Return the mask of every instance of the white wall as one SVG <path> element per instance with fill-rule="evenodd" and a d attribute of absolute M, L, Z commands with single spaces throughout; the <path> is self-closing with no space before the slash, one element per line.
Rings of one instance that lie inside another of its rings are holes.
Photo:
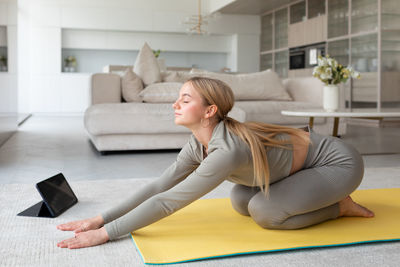
<path fill-rule="evenodd" d="M 17 92 L 18 88 L 17 83 L 17 41 L 16 4 L 16 0 L 0 0 L 0 26 L 3 26 L 3 31 L 1 35 L 2 42 L 0 41 L 2 46 L 6 45 L 8 49 L 8 72 L 0 72 L 0 145 L 4 143 L 17 129 L 17 111 L 18 107 L 17 98 Z"/>
<path fill-rule="evenodd" d="M 21 43 L 19 50 L 21 54 L 20 60 L 27 63 L 19 69 L 24 75 L 24 81 L 21 80 L 20 96 L 21 100 L 20 111 L 24 110 L 29 107 L 31 112 L 46 112 L 59 113 L 70 112 L 83 113 L 89 102 L 85 100 L 78 104 L 62 96 L 69 95 L 71 99 L 75 91 L 75 98 L 88 95 L 90 74 L 71 74 L 61 73 L 61 48 L 89 48 L 127 50 L 139 50 L 146 40 L 153 48 L 174 52 L 187 52 L 226 53 L 227 57 L 226 65 L 233 71 L 249 72 L 258 71 L 259 65 L 259 48 L 260 20 L 258 16 L 245 16 L 223 15 L 216 21 L 211 21 L 209 25 L 210 35 L 203 36 L 187 35 L 186 30 L 187 26 L 181 23 L 186 17 L 197 13 L 197 0 L 113 0 L 19 0 L 19 8 L 18 20 L 21 25 L 18 36 L 25 41 Z M 216 6 L 206 1 L 202 9 L 205 11 Z"/>
<path fill-rule="evenodd" d="M 31 113 L 32 110 L 31 105 L 31 61 L 31 21 L 30 12 L 31 0 L 18 0 L 18 14 L 17 18 L 18 30 L 17 36 L 18 40 L 18 95 L 18 109 L 19 113 Z"/>

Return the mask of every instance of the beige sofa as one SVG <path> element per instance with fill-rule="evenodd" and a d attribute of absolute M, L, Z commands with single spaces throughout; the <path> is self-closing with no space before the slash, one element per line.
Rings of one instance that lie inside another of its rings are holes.
<path fill-rule="evenodd" d="M 99 73 L 92 76 L 91 87 L 91 105 L 84 113 L 84 126 L 91 141 L 98 151 L 104 153 L 108 151 L 162 149 L 179 149 L 187 142 L 190 132 L 186 127 L 174 125 L 174 113 L 172 107 L 172 98 L 166 101 L 146 103 L 146 96 L 142 96 L 142 102 L 124 102 L 121 76 L 107 73 Z M 235 105 L 229 116 L 242 121 L 259 121 L 296 127 L 303 127 L 308 124 L 308 118 L 283 116 L 280 110 L 286 110 L 316 108 L 321 108 L 323 84 L 314 77 L 305 78 L 290 78 L 282 81 L 282 87 L 291 98 L 286 100 L 251 100 L 256 92 L 250 87 L 239 92 L 241 95 L 240 99 L 235 101 Z M 234 88 L 235 97 L 241 86 L 236 86 L 236 78 L 239 84 L 249 84 L 254 77 L 262 77 L 259 75 L 271 75 L 266 72 L 262 72 L 255 74 L 251 74 L 234 77 L 222 75 L 221 79 L 231 84 Z M 186 73 L 182 78 L 182 72 L 170 73 L 164 75 L 161 83 L 154 84 L 160 88 L 167 87 L 174 82 L 182 82 L 190 76 L 206 76 L 210 74 Z M 314 121 L 314 131 L 324 134 L 328 134 L 332 132 L 333 123 L 331 119 L 317 118 Z M 340 123 L 339 134 L 344 134 L 346 130 L 346 123 Z M 246 92 L 254 95 L 246 98 Z M 215 75 L 220 75 L 214 73 L 211 77 L 216 79 Z"/>

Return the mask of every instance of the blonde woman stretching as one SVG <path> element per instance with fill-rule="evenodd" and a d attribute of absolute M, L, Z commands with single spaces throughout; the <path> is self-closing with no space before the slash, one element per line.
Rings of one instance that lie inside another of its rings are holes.
<path fill-rule="evenodd" d="M 135 231 L 159 220 L 186 206 L 212 190 L 226 180 L 236 183 L 231 192 L 231 202 L 234 209 L 243 216 L 250 216 L 261 227 L 271 229 L 297 229 L 309 226 L 342 216 L 351 216 L 374 217 L 373 212 L 353 202 L 349 194 L 355 190 L 362 180 L 364 169 L 362 157 L 352 146 L 334 137 L 320 135 L 312 131 L 256 122 L 241 123 L 227 116 L 234 104 L 234 96 L 229 86 L 219 80 L 195 77 L 186 82 L 181 88 L 178 100 L 173 105 L 175 112 L 175 123 L 189 128 L 193 134 L 188 142 L 180 152 L 175 162 L 157 179 L 145 186 L 137 193 L 106 212 L 92 218 L 58 225 L 57 228 L 64 231 L 75 231 L 75 237 L 60 242 L 56 245 L 63 248 L 79 248 L 98 245 Z"/>

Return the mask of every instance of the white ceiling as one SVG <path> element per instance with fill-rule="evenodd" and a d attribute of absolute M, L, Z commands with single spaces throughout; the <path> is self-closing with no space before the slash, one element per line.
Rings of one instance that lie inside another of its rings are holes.
<path fill-rule="evenodd" d="M 225 6 L 218 10 L 220 12 L 226 14 L 239 14 L 256 15 L 260 15 L 266 12 L 280 7 L 288 4 L 299 0 L 237 0 Z"/>

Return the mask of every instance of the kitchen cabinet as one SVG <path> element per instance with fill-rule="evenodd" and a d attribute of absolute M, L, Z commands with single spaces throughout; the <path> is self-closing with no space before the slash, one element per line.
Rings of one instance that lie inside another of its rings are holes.
<path fill-rule="evenodd" d="M 348 33 L 348 21 L 349 23 L 348 14 L 348 0 L 328 0 L 328 38 L 332 38 L 347 35 Z"/>
<path fill-rule="evenodd" d="M 284 8 L 275 12 L 274 29 L 274 38 L 275 42 L 274 49 L 276 49 L 283 48 L 288 46 L 288 8 Z"/>

